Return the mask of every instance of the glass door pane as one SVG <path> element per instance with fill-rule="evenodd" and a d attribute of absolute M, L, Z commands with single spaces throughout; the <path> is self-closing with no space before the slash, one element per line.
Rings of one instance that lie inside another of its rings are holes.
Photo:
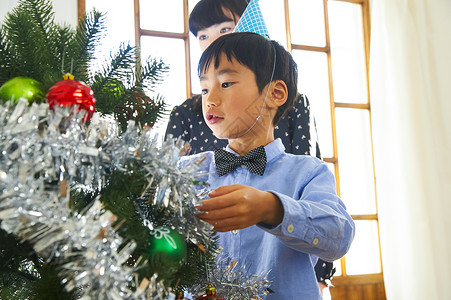
<path fill-rule="evenodd" d="M 171 32 L 183 33 L 184 29 L 183 1 L 177 0 L 167 0 L 163 1 L 147 0 L 140 0 L 140 16 L 141 28 L 151 30 Z"/>
<path fill-rule="evenodd" d="M 290 25 L 291 31 L 291 41 L 293 44 L 313 46 L 323 47 L 326 45 L 325 36 L 324 9 L 323 2 L 322 0 L 290 0 L 289 3 Z"/>
<path fill-rule="evenodd" d="M 332 71 L 333 78 L 334 102 L 359 103 L 368 103 L 367 82 L 363 34 L 362 11 L 361 5 L 336 1 L 328 1 L 331 51 Z"/>
<path fill-rule="evenodd" d="M 106 29 L 106 36 L 102 39 L 95 56 L 98 60 L 98 63 L 102 63 L 102 58 L 109 57 L 111 52 L 115 52 L 118 50 L 121 43 L 128 43 L 135 46 L 134 12 L 133 0 L 86 0 L 86 11 L 87 13 L 91 12 L 94 8 L 98 11 L 106 14 L 106 21 L 105 25 Z"/>
<path fill-rule="evenodd" d="M 327 56 L 325 53 L 300 50 L 293 50 L 292 55 L 298 66 L 298 91 L 308 97 L 310 104 L 312 113 L 315 118 L 318 132 L 318 140 L 322 157 L 333 157 L 332 131 L 330 106 L 329 85 L 328 75 Z"/>
<path fill-rule="evenodd" d="M 339 164 L 340 190 L 340 195 L 345 203 L 350 214 L 376 214 L 375 197 L 374 176 L 372 159 L 371 140 L 369 113 L 367 110 L 344 108 L 336 108 L 336 119 L 337 141 Z"/>
<path fill-rule="evenodd" d="M 355 221 L 356 227 L 356 234 L 352 245 L 346 256 L 346 271 L 348 275 L 369 274 L 380 273 L 381 271 L 378 236 L 377 223 L 376 221 Z"/>
<path fill-rule="evenodd" d="M 283 0 L 264 0 L 259 2 L 260 8 L 271 39 L 277 41 L 285 47 L 287 46 L 286 35 L 285 20 L 285 16 Z"/>
<path fill-rule="evenodd" d="M 143 36 L 141 39 L 142 57 L 162 58 L 165 64 L 169 66 L 169 70 L 161 84 L 156 85 L 156 93 L 160 93 L 164 98 L 169 110 L 170 111 L 174 105 L 181 104 L 186 98 L 185 60 L 184 49 L 184 41 L 180 39 L 163 38 Z M 155 125 L 155 129 L 158 130 L 159 134 L 164 134 L 169 116 L 169 113 Z"/>

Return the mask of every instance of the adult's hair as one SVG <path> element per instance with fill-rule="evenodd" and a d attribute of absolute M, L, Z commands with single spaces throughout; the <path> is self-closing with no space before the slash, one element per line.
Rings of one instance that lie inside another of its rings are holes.
<path fill-rule="evenodd" d="M 277 110 L 273 120 L 273 125 L 275 126 L 287 110 L 293 106 L 297 93 L 297 83 L 298 79 L 297 66 L 290 53 L 283 48 L 278 42 L 267 39 L 256 33 L 244 32 L 239 32 L 221 36 L 212 43 L 203 53 L 200 59 L 198 67 L 198 72 L 199 78 L 213 63 L 215 69 L 219 67 L 221 54 L 225 54 L 226 58 L 231 62 L 233 58 L 239 63 L 249 68 L 255 74 L 257 86 L 260 94 L 266 85 L 270 82 L 274 65 L 275 67 L 272 81 L 279 80 L 284 81 L 287 86 L 288 94 L 286 102 Z"/>
<path fill-rule="evenodd" d="M 197 37 L 198 31 L 209 27 L 213 25 L 228 21 L 235 21 L 235 24 L 243 13 L 248 4 L 248 0 L 200 0 L 193 9 L 189 17 L 189 27 L 191 32 Z M 235 18 L 232 19 L 224 14 L 224 11 L 230 11 Z"/>

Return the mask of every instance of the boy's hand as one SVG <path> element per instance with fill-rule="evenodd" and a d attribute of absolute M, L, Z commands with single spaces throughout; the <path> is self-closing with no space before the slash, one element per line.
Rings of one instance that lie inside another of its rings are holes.
<path fill-rule="evenodd" d="M 272 226 L 276 226 L 280 224 L 283 218 L 283 207 L 279 199 L 273 194 L 269 192 L 264 192 L 249 186 L 234 184 L 236 185 L 223 186 L 216 189 L 209 194 L 211 198 L 203 201 L 202 206 L 197 207 L 201 212 L 196 216 L 214 226 L 214 231 L 223 232 L 245 228 L 256 224 L 262 222 Z"/>

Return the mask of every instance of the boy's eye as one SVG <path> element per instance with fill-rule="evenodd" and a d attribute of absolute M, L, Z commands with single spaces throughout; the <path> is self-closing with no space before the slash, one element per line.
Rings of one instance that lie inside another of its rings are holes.
<path fill-rule="evenodd" d="M 204 95 L 208 93 L 208 89 L 202 89 L 201 93 L 203 94 L 201 95 Z"/>
<path fill-rule="evenodd" d="M 230 87 L 233 83 L 231 82 L 225 82 L 221 84 L 222 88 L 226 88 Z"/>
<path fill-rule="evenodd" d="M 197 38 L 201 41 L 207 39 L 208 36 L 206 35 L 201 35 Z"/>

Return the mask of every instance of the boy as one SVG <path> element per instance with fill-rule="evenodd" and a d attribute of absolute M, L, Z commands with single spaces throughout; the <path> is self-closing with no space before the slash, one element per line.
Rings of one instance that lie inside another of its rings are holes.
<path fill-rule="evenodd" d="M 205 50 L 200 60 L 198 70 L 201 83 L 203 116 L 216 137 L 229 139 L 227 148 L 203 153 L 205 158 L 200 168 L 208 174 L 208 182 L 214 190 L 209 194 L 210 198 L 202 203 L 198 217 L 214 226 L 219 235 L 218 243 L 223 249 L 224 254 L 245 266 L 249 274 L 261 274 L 270 271 L 268 278 L 275 293 L 263 297 L 267 299 L 322 299 L 315 276 L 314 267 L 318 257 L 331 261 L 338 259 L 348 251 L 354 235 L 355 226 L 343 203 L 336 194 L 334 178 L 325 163 L 311 156 L 293 155 L 284 152 L 284 147 L 280 139 L 274 139 L 274 127 L 283 115 L 293 104 L 297 91 L 297 67 L 290 54 L 276 42 L 268 40 L 254 33 L 233 33 L 219 38 Z"/>

